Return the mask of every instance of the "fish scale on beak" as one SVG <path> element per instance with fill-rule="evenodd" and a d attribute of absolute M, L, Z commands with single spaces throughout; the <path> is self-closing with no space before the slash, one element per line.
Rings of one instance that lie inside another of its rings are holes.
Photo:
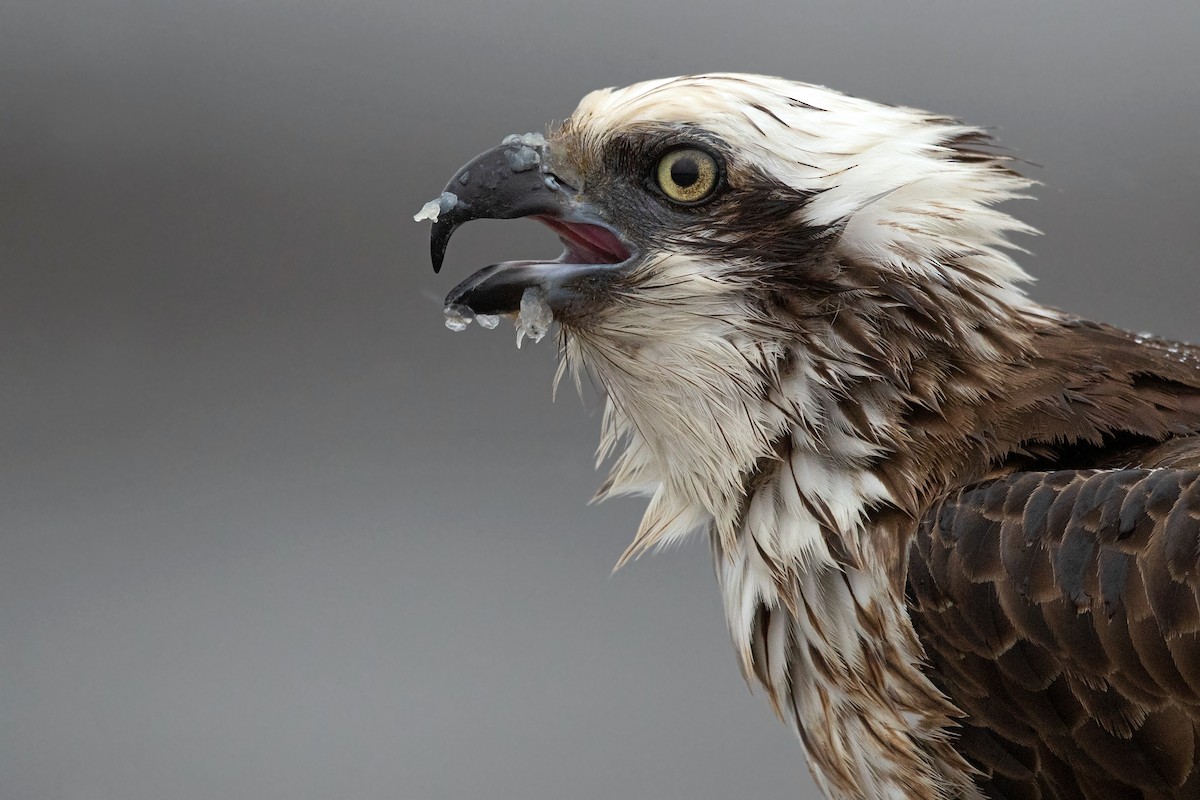
<path fill-rule="evenodd" d="M 556 231 L 565 247 L 563 254 L 554 261 L 510 261 L 498 263 L 474 273 L 450 292 L 445 301 L 446 309 L 466 309 L 476 315 L 517 314 L 526 290 L 535 289 L 557 316 L 578 309 L 583 302 L 601 293 L 615 274 L 635 257 L 635 250 L 593 207 L 579 197 L 579 192 L 552 171 L 550 147 L 539 134 L 510 135 L 498 146 L 486 151 L 458 170 L 438 200 L 430 202 L 415 219 L 432 219 L 431 255 L 434 271 L 439 272 L 452 234 L 460 225 L 475 219 L 506 219 L 532 217 Z"/>

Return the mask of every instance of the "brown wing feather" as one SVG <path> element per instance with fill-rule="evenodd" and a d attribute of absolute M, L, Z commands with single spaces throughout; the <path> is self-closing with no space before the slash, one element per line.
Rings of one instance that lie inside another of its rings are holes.
<path fill-rule="evenodd" d="M 1200 451 L 1200 437 L 1189 437 L 1140 452 L 1138 462 L 1170 467 L 1016 473 L 950 493 L 923 517 L 911 555 L 908 576 L 909 608 L 928 657 L 931 676 L 966 714 L 960 749 L 984 774 L 983 788 L 990 798 L 1140 798 L 1162 800 L 1200 797 Z"/>

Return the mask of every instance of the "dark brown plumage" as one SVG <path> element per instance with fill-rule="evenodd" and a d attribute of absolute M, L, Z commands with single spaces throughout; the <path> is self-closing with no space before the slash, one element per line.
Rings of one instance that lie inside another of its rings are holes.
<path fill-rule="evenodd" d="M 910 554 L 906 589 L 911 615 L 928 661 L 928 674 L 964 714 L 958 749 L 983 774 L 979 785 L 991 800 L 1136 798 L 1170 800 L 1200 797 L 1200 450 L 1200 413 L 1200 375 L 1194 366 L 1198 349 L 1154 340 L 1135 344 L 1132 337 L 1098 325 L 1080 324 L 1062 331 L 1063 358 L 1075 364 L 1053 396 L 1037 399 L 1026 416 L 1044 415 L 1043 433 L 1031 439 L 1009 440 L 1002 449 L 1024 468 L 945 494 L 922 516 Z M 1053 464 L 1070 468 L 1036 469 Z"/>

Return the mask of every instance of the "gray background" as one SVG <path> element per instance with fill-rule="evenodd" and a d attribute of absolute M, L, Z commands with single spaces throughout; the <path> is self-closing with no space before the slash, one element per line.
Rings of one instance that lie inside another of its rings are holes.
<path fill-rule="evenodd" d="M 1196 306 L 1200 4 L 870 4 L 638 2 L 456 4 L 441 2 L 2 0 L 0 25 L 0 799 L 207 798 L 639 798 L 814 797 L 796 742 L 740 681 L 704 547 L 697 542 L 608 575 L 638 521 L 640 500 L 588 508 L 598 413 L 566 391 L 551 404 L 552 344 L 513 349 L 511 328 L 453 334 L 441 327 L 440 297 L 471 270 L 497 259 L 557 254 L 553 237 L 529 223 L 476 222 L 456 238 L 443 276 L 428 271 L 426 229 L 410 217 L 464 161 L 501 138 L 566 116 L 587 89 L 712 68 L 784 75 L 996 126 L 1002 142 L 1035 163 L 1041 201 L 1013 207 L 1046 235 L 1025 241 L 1039 299 L 1129 327 L 1184 338 L 1200 336 Z"/>

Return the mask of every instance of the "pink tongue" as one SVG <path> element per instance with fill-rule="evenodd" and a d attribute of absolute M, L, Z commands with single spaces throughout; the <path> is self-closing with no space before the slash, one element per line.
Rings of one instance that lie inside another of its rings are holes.
<path fill-rule="evenodd" d="M 611 232 L 602 227 L 583 223 L 569 223 L 549 217 L 539 217 L 539 219 L 560 234 L 574 241 L 605 261 L 611 263 L 618 263 L 625 260 L 628 256 L 627 250 Z"/>
<path fill-rule="evenodd" d="M 581 238 L 602 254 L 610 256 L 617 256 L 623 248 L 613 235 L 608 231 L 600 227 L 583 224 L 570 226 L 573 234 Z"/>

